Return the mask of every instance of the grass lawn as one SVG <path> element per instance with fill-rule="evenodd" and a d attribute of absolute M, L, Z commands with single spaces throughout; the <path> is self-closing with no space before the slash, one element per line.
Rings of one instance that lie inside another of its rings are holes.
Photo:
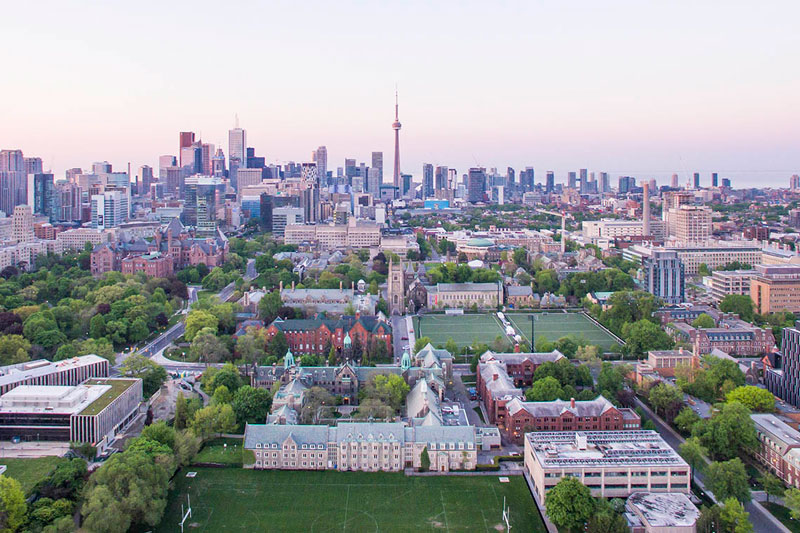
<path fill-rule="evenodd" d="M 599 345 L 606 351 L 619 344 L 609 333 L 581 313 L 565 313 L 558 311 L 536 313 L 507 313 L 506 316 L 518 332 L 526 341 L 531 342 L 531 316 L 535 314 L 535 335 L 537 339 L 542 336 L 546 337 L 548 341 L 553 342 L 563 337 L 585 338 L 589 343 Z"/>
<path fill-rule="evenodd" d="M 186 470 L 179 472 L 172 484 L 165 516 L 156 533 L 176 532 L 182 503 L 186 504 L 187 493 L 191 496 L 193 518 L 186 520 L 187 530 L 199 533 L 244 531 L 304 531 L 308 532 L 347 531 L 475 531 L 492 532 L 501 531 L 501 513 L 504 496 L 509 506 L 513 531 L 534 533 L 544 532 L 545 528 L 522 476 L 510 476 L 510 483 L 500 483 L 497 476 L 452 476 L 408 477 L 400 473 L 261 471 L 229 468 L 225 469 L 196 468 L 197 477 L 186 478 Z"/>
<path fill-rule="evenodd" d="M 413 318 L 416 339 L 423 337 L 429 337 L 433 345 L 437 347 L 443 347 L 451 337 L 459 347 L 471 346 L 475 340 L 482 343 L 491 344 L 499 334 L 504 339 L 508 339 L 499 321 L 493 313 L 479 314 L 451 315 L 433 314 Z"/>
<path fill-rule="evenodd" d="M 770 502 L 760 502 L 763 507 L 764 507 L 785 526 L 791 531 L 795 533 L 800 533 L 800 521 L 791 518 L 789 509 L 776 503 Z"/>
<path fill-rule="evenodd" d="M 214 439 L 206 443 L 194 460 L 195 463 L 216 463 L 242 465 L 242 439 L 218 438 L 220 439 Z M 227 448 L 223 445 L 227 444 Z"/>
<path fill-rule="evenodd" d="M 0 464 L 5 464 L 8 468 L 5 475 L 15 479 L 20 482 L 22 488 L 26 493 L 32 489 L 35 485 L 52 471 L 59 462 L 66 461 L 61 457 L 50 456 L 52 457 L 30 458 L 0 458 Z"/>
<path fill-rule="evenodd" d="M 479 405 L 478 407 L 473 407 L 473 409 L 477 414 L 482 422 L 485 423 L 485 421 L 483 413 Z"/>

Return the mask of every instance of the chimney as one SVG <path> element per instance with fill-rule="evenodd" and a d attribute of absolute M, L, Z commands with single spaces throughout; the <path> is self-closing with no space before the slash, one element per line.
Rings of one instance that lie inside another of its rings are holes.
<path fill-rule="evenodd" d="M 570 398 L 570 405 L 573 410 L 576 406 L 575 398 Z"/>
<path fill-rule="evenodd" d="M 292 284 L 292 291 L 296 290 L 295 289 L 295 282 L 293 279 Z"/>
<path fill-rule="evenodd" d="M 282 291 L 283 289 L 283 284 L 282 279 L 279 283 L 279 290 Z"/>
<path fill-rule="evenodd" d="M 514 347 L 514 352 L 516 353 L 520 353 L 521 351 L 521 347 L 517 342 Z"/>
<path fill-rule="evenodd" d="M 494 375 L 493 373 L 493 379 L 494 381 L 498 380 L 499 376 L 496 372 Z"/>
<path fill-rule="evenodd" d="M 340 279 L 340 285 L 339 290 L 342 291 L 343 289 L 343 283 Z"/>
<path fill-rule="evenodd" d="M 643 222 L 643 228 L 642 232 L 644 237 L 650 237 L 650 212 L 649 189 L 649 183 L 644 181 L 643 186 L 643 206 L 642 210 Z"/>

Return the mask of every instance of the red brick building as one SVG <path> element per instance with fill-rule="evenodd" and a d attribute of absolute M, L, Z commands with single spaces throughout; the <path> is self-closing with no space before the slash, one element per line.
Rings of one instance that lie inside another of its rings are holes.
<path fill-rule="evenodd" d="M 123 274 L 132 274 L 142 272 L 151 277 L 156 277 L 163 278 L 173 275 L 173 259 L 169 254 L 163 255 L 155 252 L 139 256 L 127 257 L 121 261 L 121 270 Z"/>
<path fill-rule="evenodd" d="M 638 430 L 641 426 L 641 418 L 632 409 L 616 407 L 604 397 L 600 396 L 590 401 L 566 401 L 558 400 L 550 402 L 525 402 L 515 398 L 506 404 L 507 417 L 505 425 L 501 428 L 518 444 L 523 443 L 525 432 L 544 431 L 609 431 Z"/>
<path fill-rule="evenodd" d="M 277 319 L 267 327 L 267 333 L 270 339 L 280 331 L 284 333 L 290 348 L 296 354 L 304 354 L 327 355 L 325 349 L 329 342 L 340 353 L 353 349 L 353 346 L 360 345 L 365 351 L 376 339 L 385 343 L 389 354 L 392 349 L 392 330 L 389 324 L 375 316 L 344 316 L 336 320 L 323 318 L 305 319 Z"/>
<path fill-rule="evenodd" d="M 488 418 L 487 422 L 501 426 L 505 426 L 506 414 L 506 406 L 511 400 L 521 398 L 523 394 L 522 389 L 518 388 L 508 374 L 506 363 L 494 360 L 490 360 L 486 362 L 479 363 L 476 379 L 478 393 L 483 402 Z"/>
<path fill-rule="evenodd" d="M 508 377 L 511 378 L 516 386 L 529 386 L 532 384 L 533 376 L 537 368 L 546 362 L 555 362 L 566 357 L 555 349 L 553 352 L 525 353 L 500 353 L 488 351 L 483 354 L 480 359 L 482 363 L 493 361 L 505 363 Z"/>
<path fill-rule="evenodd" d="M 782 480 L 788 487 L 800 488 L 800 432 L 790 426 L 772 414 L 752 414 L 752 418 L 760 444 L 754 455 L 757 461 Z"/>

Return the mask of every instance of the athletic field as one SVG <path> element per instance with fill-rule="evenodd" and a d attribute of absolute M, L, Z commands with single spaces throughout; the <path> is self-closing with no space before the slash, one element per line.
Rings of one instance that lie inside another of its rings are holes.
<path fill-rule="evenodd" d="M 187 533 L 288 531 L 319 532 L 365 532 L 468 531 L 489 532 L 506 531 L 502 525 L 502 508 L 504 496 L 509 507 L 512 531 L 538 533 L 546 530 L 522 476 L 509 476 L 509 483 L 500 483 L 498 476 L 445 476 L 407 477 L 401 473 L 260 471 L 231 468 L 190 468 L 198 474 L 193 478 L 186 478 L 187 469 L 181 470 L 172 482 L 167 508 L 161 524 L 155 529 L 155 533 L 173 533 L 180 530 L 181 502 L 186 506 L 187 492 L 191 498 L 192 517 L 186 520 L 184 529 Z"/>
<path fill-rule="evenodd" d="M 537 339 L 541 336 L 545 336 L 549 342 L 553 342 L 563 337 L 573 337 L 577 339 L 582 337 L 591 344 L 596 344 L 607 350 L 619 344 L 609 333 L 581 313 L 566 313 L 554 311 L 537 313 L 507 313 L 506 317 L 523 337 L 526 341 L 531 342 L 531 324 L 530 317 L 535 315 L 535 334 Z"/>
<path fill-rule="evenodd" d="M 449 315 L 437 314 L 431 314 L 414 318 L 415 338 L 429 337 L 434 346 L 444 346 L 450 337 L 461 347 L 472 345 L 476 339 L 480 342 L 488 345 L 492 343 L 498 335 L 507 338 L 501 324 L 493 312 L 482 314 Z"/>

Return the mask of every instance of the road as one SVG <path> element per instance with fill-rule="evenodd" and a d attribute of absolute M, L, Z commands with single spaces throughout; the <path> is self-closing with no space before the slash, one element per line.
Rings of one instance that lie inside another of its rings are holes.
<path fill-rule="evenodd" d="M 395 364 L 399 364 L 404 350 L 405 350 L 405 346 L 409 344 L 406 316 L 392 315 L 390 319 L 392 329 L 393 341 L 394 360 Z M 404 341 L 403 337 L 407 337 Z"/>
<path fill-rule="evenodd" d="M 778 531 L 788 533 L 790 531 L 760 505 L 753 501 L 751 501 L 745 504 L 745 509 L 750 515 L 749 520 L 753 524 L 755 532 L 772 533 Z M 677 451 L 679 447 L 685 440 L 677 432 L 667 425 L 665 421 L 656 415 L 646 405 L 636 398 L 636 405 L 642 408 L 648 416 L 654 423 L 658 432 L 661 436 L 671 447 Z M 694 480 L 697 485 L 708 492 L 703 483 L 704 479 L 702 472 L 694 471 Z"/>
<path fill-rule="evenodd" d="M 245 281 L 249 281 L 257 277 L 257 272 L 255 268 L 255 259 L 249 259 L 247 263 L 246 270 L 244 277 Z"/>

